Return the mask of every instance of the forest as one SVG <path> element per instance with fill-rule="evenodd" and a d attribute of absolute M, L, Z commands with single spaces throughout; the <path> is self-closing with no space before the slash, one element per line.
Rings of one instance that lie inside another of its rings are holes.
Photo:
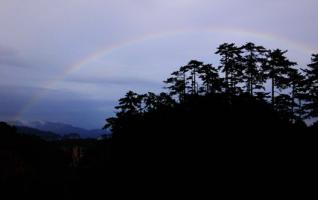
<path fill-rule="evenodd" d="M 164 81 L 168 93 L 155 94 L 151 92 L 140 94 L 130 91 L 119 100 L 115 117 L 107 118 L 105 128 L 112 130 L 113 158 L 133 162 L 137 160 L 168 161 L 173 163 L 191 159 L 203 161 L 214 155 L 221 159 L 239 152 L 245 155 L 259 157 L 259 152 L 275 153 L 283 149 L 305 149 L 313 146 L 309 145 L 307 139 L 317 132 L 318 123 L 309 123 L 317 120 L 318 114 L 318 54 L 313 54 L 309 66 L 298 66 L 296 62 L 290 60 L 286 57 L 287 52 L 279 49 L 270 50 L 250 42 L 240 46 L 230 43 L 221 44 L 215 52 L 220 58 L 220 66 L 215 66 L 192 59 L 187 65 L 182 66 Z"/>
<path fill-rule="evenodd" d="M 224 43 L 219 46 L 215 52 L 220 58 L 219 66 L 194 60 L 174 71 L 164 82 L 166 91 L 159 94 L 151 92 L 140 94 L 130 91 L 118 101 L 115 116 L 107 119 L 104 129 L 111 129 L 112 137 L 100 141 L 88 139 L 49 141 L 44 141 L 38 137 L 17 133 L 15 128 L 4 123 L 0 124 L 2 136 L 0 154 L 1 164 L 0 168 L 1 188 L 13 196 L 19 190 L 21 195 L 34 197 L 45 195 L 47 199 L 77 199 L 99 194 L 107 195 L 106 190 L 113 187 L 123 188 L 123 184 L 134 184 L 134 180 L 146 177 L 145 181 L 170 180 L 181 182 L 190 178 L 197 180 L 203 177 L 207 180 L 218 180 L 220 184 L 231 178 L 242 180 L 261 171 L 257 176 L 260 180 L 277 172 L 286 177 L 293 169 L 289 166 L 311 165 L 316 149 L 318 122 L 318 54 L 313 54 L 307 66 L 300 66 L 286 56 L 287 52 L 279 49 L 270 50 L 252 43 L 247 43 L 241 46 L 231 43 Z M 284 169 L 283 173 L 278 169 Z"/>
<path fill-rule="evenodd" d="M 144 94 L 138 94 L 130 90 L 124 98 L 120 99 L 117 108 L 116 116 L 108 119 L 105 128 L 111 128 L 114 136 L 123 132 L 128 128 L 132 121 L 145 120 L 154 117 L 162 117 L 169 112 L 190 111 L 195 106 L 202 106 L 201 110 L 195 108 L 196 116 L 189 112 L 188 118 L 194 118 L 201 117 L 213 123 L 214 118 L 222 123 L 228 123 L 242 120 L 246 122 L 235 124 L 248 130 L 254 126 L 253 122 L 263 123 L 264 128 L 271 126 L 270 120 L 275 120 L 278 126 L 297 127 L 307 127 L 306 121 L 312 121 L 318 118 L 318 54 L 312 54 L 311 63 L 306 66 L 298 66 L 296 62 L 289 60 L 286 56 L 287 51 L 278 49 L 270 50 L 252 43 L 247 43 L 242 46 L 237 46 L 233 43 L 225 43 L 220 45 L 215 53 L 220 56 L 220 66 L 215 66 L 192 59 L 187 65 L 181 67 L 176 71 L 164 82 L 169 93 L 161 93 L 157 95 L 151 92 Z M 257 113 L 247 115 L 247 112 L 254 111 L 253 105 L 260 112 L 265 111 L 264 115 Z M 203 103 L 214 109 L 209 112 L 204 108 Z M 186 125 L 191 128 L 193 122 Z M 240 114 L 236 109 L 242 109 Z M 255 118 L 250 122 L 248 118 Z M 238 114 L 234 118 L 233 114 Z M 174 120 L 178 120 L 177 116 Z"/>

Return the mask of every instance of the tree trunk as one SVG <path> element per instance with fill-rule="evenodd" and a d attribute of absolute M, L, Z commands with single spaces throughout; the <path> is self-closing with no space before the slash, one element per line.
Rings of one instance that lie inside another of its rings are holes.
<path fill-rule="evenodd" d="M 228 72 L 229 71 L 225 70 L 225 81 L 226 93 L 228 93 L 229 89 L 228 76 Z"/>
<path fill-rule="evenodd" d="M 252 81 L 253 83 L 252 78 L 252 70 L 250 69 L 249 80 L 250 78 L 250 95 L 253 96 L 253 84 Z M 253 65 L 251 64 L 250 63 L 250 68 L 252 68 L 251 66 Z"/>
<path fill-rule="evenodd" d="M 273 75 L 272 80 L 272 107 L 275 108 L 275 79 Z"/>
<path fill-rule="evenodd" d="M 185 97 L 186 93 L 186 86 L 187 88 L 186 83 L 186 76 L 184 72 L 183 74 L 183 78 L 184 84 L 183 88 L 184 86 L 183 91 L 184 89 L 183 94 Z"/>
<path fill-rule="evenodd" d="M 250 75 L 250 76 L 249 80 L 250 78 L 249 82 L 249 86 L 250 88 L 249 87 L 250 93 L 250 95 L 253 96 L 253 88 L 252 79 L 252 75 Z"/>
<path fill-rule="evenodd" d="M 193 68 L 191 72 L 192 79 L 191 86 L 192 94 L 193 96 L 196 92 L 196 87 L 195 89 L 196 84 L 195 75 L 195 69 Z"/>
<path fill-rule="evenodd" d="M 194 91 L 194 94 L 198 93 L 196 91 L 196 72 L 194 67 L 193 71 L 194 69 L 193 74 L 193 85 L 194 89 L 193 87 Z"/>
<path fill-rule="evenodd" d="M 292 90 L 292 100 L 291 104 L 292 102 L 291 108 L 293 116 L 295 116 L 294 113 L 294 109 L 295 95 L 295 86 L 293 83 Z"/>
<path fill-rule="evenodd" d="M 299 100 L 299 120 L 302 120 L 302 102 L 301 98 L 297 99 Z"/>
<path fill-rule="evenodd" d="M 209 88 L 209 84 L 207 82 L 206 86 L 206 90 L 207 94 L 210 94 L 211 93 Z"/>
<path fill-rule="evenodd" d="M 248 76 L 248 80 L 247 89 L 250 96 L 253 96 L 253 92 L 252 79 L 252 75 L 250 67 L 250 65 L 248 65 L 248 71 L 249 69 Z"/>

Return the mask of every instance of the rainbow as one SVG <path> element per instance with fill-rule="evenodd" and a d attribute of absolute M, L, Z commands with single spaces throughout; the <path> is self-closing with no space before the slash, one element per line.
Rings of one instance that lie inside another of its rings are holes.
<path fill-rule="evenodd" d="M 76 62 L 69 66 L 58 76 L 53 79 L 47 81 L 44 85 L 44 89 L 51 88 L 59 82 L 63 80 L 69 75 L 82 68 L 86 66 L 92 62 L 113 52 L 131 46 L 143 43 L 150 41 L 179 35 L 179 34 L 202 33 L 229 33 L 235 35 L 242 36 L 246 36 L 266 40 L 278 42 L 287 46 L 293 48 L 297 49 L 309 55 L 317 51 L 317 50 L 305 44 L 295 42 L 283 37 L 276 34 L 268 33 L 263 33 L 255 31 L 248 30 L 235 28 L 213 27 L 214 28 L 188 29 L 179 29 L 170 31 L 155 33 L 146 34 L 139 37 L 126 40 L 116 44 L 110 45 L 104 48 L 99 49 L 91 54 Z M 16 120 L 20 119 L 23 115 L 26 112 L 44 95 L 46 90 L 39 92 L 32 96 L 18 113 L 14 117 L 15 121 Z"/>

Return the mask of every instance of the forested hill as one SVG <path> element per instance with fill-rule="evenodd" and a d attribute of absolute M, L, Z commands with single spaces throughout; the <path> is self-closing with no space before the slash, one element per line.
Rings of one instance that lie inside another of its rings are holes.
<path fill-rule="evenodd" d="M 286 56 L 287 51 L 283 51 L 279 49 L 273 51 L 249 42 L 242 46 L 226 43 L 219 46 L 216 52 L 220 57 L 220 67 L 194 60 L 171 74 L 165 82 L 168 93 L 155 94 L 151 92 L 144 94 L 140 94 L 130 91 L 118 101 L 116 116 L 108 119 L 105 128 L 109 128 L 113 131 L 114 158 L 131 160 L 138 159 L 143 160 L 159 158 L 164 160 L 184 158 L 185 160 L 214 156 L 227 157 L 238 151 L 243 155 L 258 156 L 260 152 L 274 152 L 279 150 L 296 148 L 307 153 L 313 153 L 308 148 L 312 148 L 311 142 L 316 141 L 317 123 L 313 127 L 308 127 L 304 120 L 315 119 L 318 115 L 318 72 L 318 55 L 312 55 L 311 63 L 304 67 L 298 66 L 296 62 L 290 61 Z"/>

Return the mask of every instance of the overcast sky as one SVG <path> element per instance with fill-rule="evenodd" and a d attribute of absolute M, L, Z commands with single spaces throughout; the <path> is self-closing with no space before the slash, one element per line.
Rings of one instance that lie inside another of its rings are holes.
<path fill-rule="evenodd" d="M 197 59 L 207 62 L 217 64 L 218 57 L 213 54 L 217 46 L 224 42 L 235 42 L 239 44 L 251 41 L 269 48 L 289 49 L 288 57 L 303 66 L 310 62 L 310 54 L 318 51 L 318 11 L 318 0 L 121 0 L 0 0 L 0 120 L 10 120 L 15 119 L 32 121 L 39 120 L 63 122 L 86 128 L 98 128 L 103 126 L 105 119 L 113 114 L 116 100 L 129 90 L 140 92 L 151 90 L 157 92 L 163 88 L 162 81 L 175 69 L 193 59 Z"/>

